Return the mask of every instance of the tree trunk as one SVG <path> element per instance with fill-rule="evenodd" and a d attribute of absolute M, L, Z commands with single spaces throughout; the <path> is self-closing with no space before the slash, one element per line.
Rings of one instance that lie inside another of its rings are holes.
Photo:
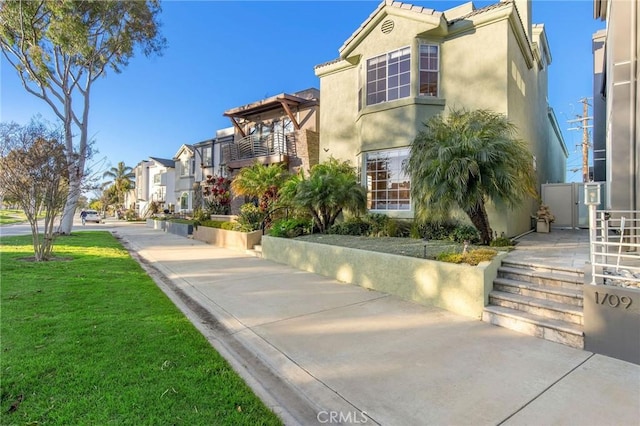
<path fill-rule="evenodd" d="M 484 245 L 489 245 L 493 238 L 492 231 L 489 222 L 485 207 L 484 202 L 481 201 L 472 208 L 466 211 L 465 211 L 468 216 L 473 224 L 480 233 L 481 243 Z"/>

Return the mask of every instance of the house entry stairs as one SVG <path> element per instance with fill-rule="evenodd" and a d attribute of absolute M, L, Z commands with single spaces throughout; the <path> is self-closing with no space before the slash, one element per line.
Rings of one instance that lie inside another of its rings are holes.
<path fill-rule="evenodd" d="M 584 272 L 575 269 L 552 266 L 542 266 L 514 260 L 505 259 L 498 271 L 498 276 L 494 283 L 493 290 L 489 295 L 489 305 L 484 308 L 483 321 L 537 337 L 582 349 L 584 345 L 583 322 L 583 292 Z"/>

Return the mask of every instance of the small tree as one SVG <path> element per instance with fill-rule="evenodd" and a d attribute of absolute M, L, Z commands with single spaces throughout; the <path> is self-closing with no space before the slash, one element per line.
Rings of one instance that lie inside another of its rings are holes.
<path fill-rule="evenodd" d="M 357 214 L 366 211 L 366 189 L 359 184 L 355 170 L 348 161 L 341 162 L 333 158 L 331 158 L 323 163 L 315 165 L 311 168 L 309 178 L 305 178 L 302 172 L 287 181 L 280 192 L 283 202 L 305 210 L 313 217 L 315 226 L 319 232 L 324 233 L 333 225 L 340 214 L 346 210 Z"/>
<path fill-rule="evenodd" d="M 54 223 L 61 214 L 69 194 L 69 182 L 67 157 L 62 135 L 47 128 L 44 124 L 33 121 L 27 126 L 20 126 L 14 123 L 0 125 L 0 184 L 6 194 L 16 201 L 24 212 L 30 224 L 32 232 L 35 261 L 45 261 L 51 258 L 55 235 L 54 230 Z M 41 230 L 39 220 L 44 215 L 43 227 Z"/>
<path fill-rule="evenodd" d="M 111 192 L 115 194 L 116 204 L 116 208 L 120 208 L 124 207 L 124 198 L 126 193 L 133 187 L 134 183 L 135 174 L 132 167 L 126 166 L 124 162 L 120 161 L 116 167 L 112 167 L 103 173 L 103 178 L 109 178 L 110 180 L 104 183 L 104 187 L 109 188 Z"/>
<path fill-rule="evenodd" d="M 243 168 L 234 178 L 231 183 L 231 187 L 235 195 L 243 195 L 258 198 L 258 207 L 262 211 L 266 213 L 277 200 L 279 189 L 289 176 L 288 171 L 280 164 L 270 164 L 266 166 L 256 162 L 252 166 Z"/>
<path fill-rule="evenodd" d="M 447 116 L 439 115 L 433 117 L 425 123 L 425 129 L 414 139 L 406 169 L 411 178 L 411 191 L 417 215 L 418 219 L 445 219 L 456 207 L 465 212 L 480 233 L 482 244 L 489 244 L 492 239 L 492 232 L 485 206 L 489 200 L 504 202 L 509 208 L 518 205 L 527 195 L 536 196 L 532 156 L 525 143 L 514 136 L 515 126 L 503 115 L 486 110 L 451 110 Z"/>
<path fill-rule="evenodd" d="M 231 197 L 230 190 L 230 180 L 224 177 L 208 175 L 201 186 L 202 190 L 202 196 L 204 203 L 205 211 L 209 214 L 228 215 L 230 212 Z"/>

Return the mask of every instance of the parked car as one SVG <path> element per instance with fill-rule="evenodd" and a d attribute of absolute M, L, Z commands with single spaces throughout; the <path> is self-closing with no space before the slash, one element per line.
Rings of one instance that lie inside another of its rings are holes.
<path fill-rule="evenodd" d="M 87 216 L 86 214 L 85 221 L 87 222 L 91 222 L 100 223 L 102 220 L 102 218 L 98 211 L 94 210 L 86 210 Z"/>

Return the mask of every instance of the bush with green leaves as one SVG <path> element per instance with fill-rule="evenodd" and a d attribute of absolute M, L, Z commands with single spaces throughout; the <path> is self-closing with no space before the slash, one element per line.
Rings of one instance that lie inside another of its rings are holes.
<path fill-rule="evenodd" d="M 494 239 L 493 239 L 490 244 L 491 247 L 509 247 L 514 245 L 510 238 L 504 237 L 499 237 Z"/>
<path fill-rule="evenodd" d="M 238 224 L 240 224 L 243 229 L 248 230 L 244 232 L 252 231 L 260 229 L 263 221 L 265 217 L 265 212 L 261 210 L 258 206 L 256 206 L 252 203 L 245 203 L 240 208 L 240 212 L 237 219 Z"/>
<path fill-rule="evenodd" d="M 361 236 L 368 235 L 372 226 L 359 217 L 354 217 L 346 220 L 342 222 L 332 225 L 329 229 L 327 233 L 340 235 Z"/>
<path fill-rule="evenodd" d="M 497 253 L 497 251 L 484 248 L 472 250 L 465 253 L 447 252 L 440 253 L 436 258 L 439 261 L 458 264 L 463 263 L 474 266 L 484 261 L 489 261 L 493 259 Z"/>
<path fill-rule="evenodd" d="M 410 230 L 410 236 L 413 238 L 425 238 L 429 240 L 436 240 L 453 241 L 461 243 L 467 241 L 474 243 L 480 241 L 480 235 L 478 231 L 474 226 L 452 222 L 414 222 Z"/>
<path fill-rule="evenodd" d="M 469 241 L 470 243 L 474 243 L 480 241 L 480 234 L 478 230 L 474 226 L 468 225 L 459 224 L 455 226 L 450 235 L 450 237 L 453 241 L 461 243 L 465 241 Z"/>
<path fill-rule="evenodd" d="M 275 237 L 288 238 L 292 238 L 311 233 L 313 225 L 312 219 L 304 218 L 292 218 L 288 219 L 282 219 L 273 223 L 269 230 L 269 235 Z"/>

